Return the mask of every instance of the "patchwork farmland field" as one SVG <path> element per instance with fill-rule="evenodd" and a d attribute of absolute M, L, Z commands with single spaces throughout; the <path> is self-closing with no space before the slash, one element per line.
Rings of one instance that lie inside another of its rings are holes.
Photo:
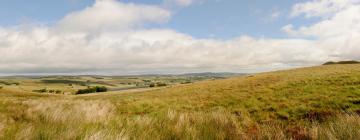
<path fill-rule="evenodd" d="M 18 76 L 0 77 L 0 86 L 6 89 L 19 92 L 38 92 L 43 93 L 66 94 L 75 94 L 80 89 L 86 89 L 87 87 L 102 86 L 107 87 L 109 91 L 122 91 L 132 89 L 144 89 L 158 87 L 163 87 L 176 85 L 181 84 L 188 84 L 205 80 L 209 80 L 222 79 L 237 75 L 242 75 L 244 74 L 226 73 L 192 73 L 194 74 L 170 75 L 148 75 L 126 76 L 60 76 Z"/>

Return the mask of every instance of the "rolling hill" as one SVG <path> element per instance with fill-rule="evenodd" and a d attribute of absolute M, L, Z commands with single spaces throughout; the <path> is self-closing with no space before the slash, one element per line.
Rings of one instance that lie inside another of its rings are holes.
<path fill-rule="evenodd" d="M 347 65 L 329 65 L 240 76 L 217 80 L 210 80 L 184 85 L 176 85 L 143 91 L 127 91 L 85 95 L 55 95 L 16 91 L 6 88 L 0 89 L 0 139 L 358 139 L 360 135 L 360 64 L 349 64 Z"/>

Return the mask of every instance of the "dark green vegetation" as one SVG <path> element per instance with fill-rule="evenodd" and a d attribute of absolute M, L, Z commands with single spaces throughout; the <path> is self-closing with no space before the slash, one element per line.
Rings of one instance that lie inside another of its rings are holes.
<path fill-rule="evenodd" d="M 102 92 L 106 92 L 109 90 L 104 86 L 97 86 L 93 87 L 89 87 L 86 89 L 80 89 L 75 93 L 77 94 L 81 94 L 96 93 Z"/>
<path fill-rule="evenodd" d="M 49 91 L 45 88 L 43 89 L 37 90 L 33 90 L 33 92 L 44 93 Z"/>
<path fill-rule="evenodd" d="M 0 84 L 7 85 L 19 85 L 19 83 L 17 82 L 5 81 L 1 81 L 0 79 Z"/>
<path fill-rule="evenodd" d="M 326 139 L 357 140 L 360 136 L 360 65 L 356 64 L 348 65 L 331 65 L 257 74 L 250 76 L 242 76 L 217 80 L 210 80 L 188 84 L 180 84 L 159 88 L 150 88 L 146 91 L 131 91 L 81 95 L 56 95 L 19 92 L 6 87 L 0 90 L 0 138 L 5 139 L 207 139 Z"/>
<path fill-rule="evenodd" d="M 322 65 L 329 65 L 342 64 L 359 64 L 360 62 L 356 61 L 343 61 L 335 62 L 329 61 L 331 62 L 327 62 Z"/>

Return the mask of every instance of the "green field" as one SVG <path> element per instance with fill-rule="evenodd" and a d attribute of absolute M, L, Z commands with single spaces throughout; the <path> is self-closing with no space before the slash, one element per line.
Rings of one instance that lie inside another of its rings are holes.
<path fill-rule="evenodd" d="M 140 139 L 261 139 L 332 139 L 355 140 L 360 139 L 360 64 L 347 64 L 345 65 L 331 65 L 265 73 L 217 78 L 211 77 L 194 79 L 184 76 L 178 76 L 120 77 L 99 77 L 87 76 L 65 77 L 7 77 L 0 79 L 3 83 L 0 90 L 0 139 Z M 144 88 L 137 90 L 111 91 L 112 92 L 81 95 L 70 95 L 43 93 L 34 93 L 33 90 L 43 88 L 56 89 L 66 92 L 71 92 L 94 85 L 101 85 L 116 89 L 139 85 L 146 86 L 149 81 L 154 82 L 168 83 L 166 87 Z"/>

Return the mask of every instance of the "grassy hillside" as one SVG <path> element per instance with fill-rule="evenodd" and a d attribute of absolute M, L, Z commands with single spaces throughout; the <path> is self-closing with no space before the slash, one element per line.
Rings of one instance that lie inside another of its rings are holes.
<path fill-rule="evenodd" d="M 47 95 L 22 92 L 8 88 L 0 89 L 0 135 L 1 139 L 358 139 L 360 135 L 360 65 L 356 64 L 351 65 L 332 65 L 257 74 L 250 76 L 244 76 L 221 80 L 210 80 L 192 84 L 180 85 L 145 91 L 135 92 L 112 92 L 100 94 L 84 95 Z"/>

